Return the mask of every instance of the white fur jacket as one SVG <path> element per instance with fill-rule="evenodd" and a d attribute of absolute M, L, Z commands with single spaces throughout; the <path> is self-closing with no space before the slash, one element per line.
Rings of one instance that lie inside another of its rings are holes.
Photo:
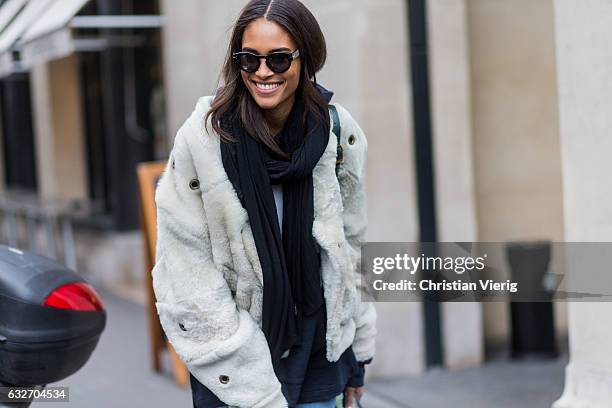
<path fill-rule="evenodd" d="M 152 272 L 157 311 L 165 333 L 190 372 L 225 403 L 238 407 L 288 407 L 274 372 L 267 343 L 261 328 L 263 289 L 262 272 L 247 215 L 222 165 L 219 139 L 210 126 L 204 126 L 204 118 L 210 106 L 211 97 L 201 97 L 191 115 L 178 131 L 166 168 L 156 188 L 157 225 L 156 262 Z M 327 312 L 327 359 L 335 362 L 351 344 L 358 362 L 367 360 L 374 356 L 376 311 L 373 303 L 361 302 L 359 297 L 361 248 L 367 224 L 364 179 L 367 141 L 359 126 L 344 108 L 336 104 L 340 119 L 344 160 L 335 176 L 337 137 L 330 131 L 328 146 L 313 171 L 314 208 L 313 235 L 321 248 L 321 268 Z"/>

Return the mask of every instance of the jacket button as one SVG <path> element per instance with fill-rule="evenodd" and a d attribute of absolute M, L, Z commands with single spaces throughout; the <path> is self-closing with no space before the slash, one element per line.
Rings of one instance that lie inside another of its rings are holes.
<path fill-rule="evenodd" d="M 183 323 L 179 323 L 179 326 L 181 330 L 186 331 L 186 329 Z"/>
<path fill-rule="evenodd" d="M 189 187 L 193 190 L 195 190 L 199 188 L 199 180 L 197 179 L 192 179 L 189 184 Z"/>
<path fill-rule="evenodd" d="M 348 139 L 348 143 L 351 145 L 355 145 L 354 144 L 356 140 L 356 137 L 352 134 L 351 134 Z"/>
<path fill-rule="evenodd" d="M 229 376 L 225 375 L 220 375 L 219 378 L 220 383 L 225 384 L 229 383 L 230 379 Z"/>

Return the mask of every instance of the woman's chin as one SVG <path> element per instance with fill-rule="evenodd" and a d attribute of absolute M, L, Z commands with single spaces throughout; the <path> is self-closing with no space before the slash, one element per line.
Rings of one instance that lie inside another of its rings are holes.
<path fill-rule="evenodd" d="M 260 108 L 264 110 L 271 110 L 276 108 L 280 104 L 281 100 L 278 96 L 272 97 L 262 97 L 258 95 L 254 97 L 255 101 Z"/>

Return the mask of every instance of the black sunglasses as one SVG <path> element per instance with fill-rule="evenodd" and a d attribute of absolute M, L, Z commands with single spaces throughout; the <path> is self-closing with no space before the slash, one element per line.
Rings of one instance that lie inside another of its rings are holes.
<path fill-rule="evenodd" d="M 232 55 L 234 60 L 238 61 L 240 68 L 244 71 L 250 73 L 256 72 L 259 68 L 261 63 L 261 59 L 264 58 L 269 69 L 275 73 L 281 73 L 285 72 L 290 68 L 292 61 L 300 56 L 298 48 L 293 52 L 284 51 L 278 52 L 274 52 L 267 55 L 258 55 L 254 53 L 245 51 L 237 52 Z"/>

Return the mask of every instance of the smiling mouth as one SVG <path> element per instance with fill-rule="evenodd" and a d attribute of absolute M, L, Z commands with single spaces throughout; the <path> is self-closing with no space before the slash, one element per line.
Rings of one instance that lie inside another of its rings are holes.
<path fill-rule="evenodd" d="M 275 82 L 265 83 L 254 81 L 252 81 L 258 89 L 265 91 L 270 91 L 275 89 L 279 87 L 284 82 Z"/>

